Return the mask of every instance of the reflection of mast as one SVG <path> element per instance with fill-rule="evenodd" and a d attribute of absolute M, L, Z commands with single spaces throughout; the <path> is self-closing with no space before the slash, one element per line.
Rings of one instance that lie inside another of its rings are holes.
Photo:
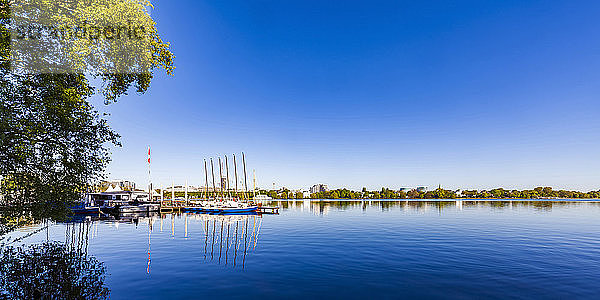
<path fill-rule="evenodd" d="M 218 261 L 220 265 L 220 263 L 222 253 L 222 249 L 223 233 L 223 220 L 221 220 L 220 233 L 220 237 L 219 241 L 220 245 L 219 254 L 219 259 Z"/>
<path fill-rule="evenodd" d="M 75 223 L 67 224 L 65 228 L 65 244 L 67 248 L 71 251 L 87 256 L 89 243 L 89 231 L 92 224 L 85 219 L 82 223 Z M 42 228 L 27 235 L 29 236 L 35 233 L 44 229 Z"/>
<path fill-rule="evenodd" d="M 252 223 L 250 225 L 250 216 L 246 215 L 207 215 L 204 214 L 195 216 L 201 216 L 203 229 L 205 231 L 204 244 L 204 259 L 211 259 L 220 264 L 224 258 L 224 264 L 227 265 L 231 263 L 229 250 L 233 247 L 231 257 L 234 268 L 237 264 L 237 258 L 238 252 L 242 257 L 242 263 L 245 267 L 245 258 L 249 253 L 255 249 L 261 225 L 258 220 L 257 216 L 253 216 Z M 209 238 L 211 241 L 210 258 L 208 258 L 208 248 Z M 188 219 L 194 215 L 188 214 Z"/>
<path fill-rule="evenodd" d="M 254 243 L 253 250 L 256 248 L 257 242 L 261 227 L 262 223 L 262 216 L 260 219 L 259 225 L 255 238 Z"/>
<path fill-rule="evenodd" d="M 235 242 L 234 245 L 234 268 L 236 264 L 237 252 L 238 246 L 237 248 L 238 242 L 237 244 L 238 231 L 239 223 L 236 220 Z"/>
<path fill-rule="evenodd" d="M 256 227 L 256 216 L 253 216 L 253 230 L 250 242 L 252 242 L 253 238 L 254 239 Z"/>
<path fill-rule="evenodd" d="M 242 266 L 244 269 L 245 265 L 245 260 L 247 248 L 247 235 L 248 223 L 248 219 L 246 219 L 245 226 L 246 230 L 245 231 L 244 240 L 245 244 L 244 249 L 243 262 Z"/>
<path fill-rule="evenodd" d="M 230 224 L 228 221 L 227 226 L 228 224 L 227 231 L 226 248 L 226 259 L 225 263 L 227 266 L 228 258 L 229 241 L 229 238 Z"/>
<path fill-rule="evenodd" d="M 209 225 L 209 221 L 207 218 L 206 222 L 205 231 L 205 252 L 204 257 L 206 260 L 207 252 L 207 247 L 208 235 Z"/>
<path fill-rule="evenodd" d="M 214 247 L 214 243 L 216 228 L 216 218 L 213 222 L 213 237 L 211 247 L 211 261 L 213 258 Z"/>

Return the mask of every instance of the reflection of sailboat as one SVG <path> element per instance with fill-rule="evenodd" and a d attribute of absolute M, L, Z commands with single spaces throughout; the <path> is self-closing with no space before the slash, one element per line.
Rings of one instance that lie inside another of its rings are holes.
<path fill-rule="evenodd" d="M 220 265 L 224 257 L 224 265 L 231 263 L 235 267 L 241 259 L 237 256 L 241 256 L 242 267 L 244 267 L 247 254 L 255 250 L 258 240 L 260 229 L 262 225 L 262 218 L 258 215 L 211 215 L 204 214 L 195 216 L 202 221 L 205 235 L 204 242 L 204 260 L 208 259 L 208 253 L 210 250 L 210 261 L 216 260 Z M 230 252 L 231 251 L 234 257 L 231 257 Z M 216 257 L 218 250 L 218 259 Z"/>
<path fill-rule="evenodd" d="M 65 245 L 69 251 L 72 251 L 80 254 L 87 255 L 88 251 L 89 241 L 90 237 L 91 219 L 87 217 L 79 222 L 66 223 L 65 230 Z"/>

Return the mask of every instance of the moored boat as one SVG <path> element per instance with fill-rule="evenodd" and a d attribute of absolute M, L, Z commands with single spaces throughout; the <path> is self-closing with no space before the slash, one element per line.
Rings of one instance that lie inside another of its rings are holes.
<path fill-rule="evenodd" d="M 233 201 L 225 201 L 221 202 L 217 201 L 209 201 L 201 202 L 194 206 L 188 206 L 183 210 L 199 212 L 224 213 L 232 213 L 255 212 L 258 210 L 258 206 L 251 203 L 240 202 L 231 200 Z"/>
<path fill-rule="evenodd" d="M 71 207 L 71 210 L 76 214 L 96 214 L 101 212 L 100 209 L 100 207 L 94 206 L 74 206 L 76 207 Z"/>
<path fill-rule="evenodd" d="M 120 213 L 140 213 L 151 212 L 155 212 L 160 210 L 160 204 L 141 204 L 137 205 L 126 205 L 115 207 L 116 211 Z"/>
<path fill-rule="evenodd" d="M 80 202 L 78 202 L 73 206 L 70 207 L 71 211 L 75 214 L 87 214 L 100 213 L 100 207 L 96 205 L 95 204 L 93 200 L 88 194 L 84 195 Z"/>

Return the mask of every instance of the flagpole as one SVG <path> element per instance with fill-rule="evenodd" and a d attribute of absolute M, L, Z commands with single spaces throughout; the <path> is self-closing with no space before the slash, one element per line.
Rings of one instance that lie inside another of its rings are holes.
<path fill-rule="evenodd" d="M 151 171 L 151 149 L 149 144 L 148 149 L 148 160 L 147 158 L 148 166 L 148 177 L 149 197 L 149 201 L 151 201 L 153 200 L 152 195 L 152 190 Z"/>

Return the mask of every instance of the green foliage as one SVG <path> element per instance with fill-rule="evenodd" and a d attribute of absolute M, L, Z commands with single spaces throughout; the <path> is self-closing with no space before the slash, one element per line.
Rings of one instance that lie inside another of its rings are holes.
<path fill-rule="evenodd" d="M 109 128 L 105 120 L 101 119 L 86 100 L 92 92 L 83 75 L 71 74 L 41 74 L 43 75 L 13 76 L 11 80 L 0 81 L 0 111 L 2 115 L 0 123 L 0 171 L 3 215 L 18 216 L 26 211 L 33 212 L 32 218 L 44 215 L 60 217 L 66 214 L 68 206 L 77 201 L 85 190 L 88 183 L 99 179 L 106 164 L 109 160 L 109 151 L 105 146 L 106 142 L 118 145 L 118 135 Z"/>
<path fill-rule="evenodd" d="M 365 187 L 360 191 L 352 191 L 344 188 L 324 192 L 320 192 L 311 194 L 311 199 L 454 199 L 459 197 L 456 191 L 439 188 L 432 191 L 419 191 L 414 189 L 407 192 L 401 191 L 397 191 L 387 188 L 375 191 L 368 191 Z M 528 199 L 551 198 L 588 199 L 594 198 L 596 199 L 600 198 L 600 191 L 593 191 L 585 193 L 574 191 L 555 191 L 549 187 L 540 187 L 533 190 L 525 190 L 521 191 L 513 190 L 506 190 L 501 188 L 489 190 L 483 190 L 479 191 L 475 190 L 463 190 L 460 194 L 460 198 L 486 199 L 486 198 L 495 199 Z M 266 194 L 275 199 L 284 199 L 287 194 L 281 191 L 273 190 L 269 191 L 261 191 L 262 194 Z"/>
<path fill-rule="evenodd" d="M 147 27 L 148 40 L 151 45 L 143 56 L 150 60 L 149 67 L 138 73 L 110 73 L 111 67 L 116 61 L 99 60 L 91 56 L 82 56 L 79 61 L 83 67 L 81 73 L 30 74 L 10 64 L 11 46 L 8 28 L 11 21 L 10 6 L 14 4 L 8 0 L 0 0 L 0 227 L 0 234 L 12 228 L 7 224 L 19 224 L 18 220 L 37 220 L 45 218 L 63 218 L 68 212 L 68 206 L 79 200 L 82 193 L 103 176 L 103 172 L 110 159 L 109 145 L 119 145 L 119 136 L 108 125 L 107 120 L 100 116 L 88 101 L 100 88 L 106 103 L 113 102 L 132 87 L 139 93 L 144 93 L 149 87 L 154 69 L 161 68 L 171 75 L 173 71 L 173 55 L 169 50 L 169 44 L 162 42 L 147 9 L 150 3 L 146 1 L 125 1 L 127 5 L 116 6 L 112 4 L 125 2 L 116 0 L 86 0 L 87 8 L 74 10 L 71 18 L 61 18 L 57 15 L 57 25 L 86 21 L 95 15 L 109 16 L 113 22 L 139 21 Z M 78 51 L 93 53 L 103 46 L 80 43 L 68 49 L 72 55 Z M 35 0 L 39 7 L 62 5 L 64 1 Z M 102 80 L 90 80 L 98 77 Z"/>
<path fill-rule="evenodd" d="M 600 198 L 600 191 L 580 192 L 578 191 L 554 190 L 550 187 L 537 187 L 532 190 L 524 190 L 520 191 L 516 190 L 506 190 L 501 188 L 490 190 L 491 191 L 483 190 L 479 191 L 475 190 L 468 190 L 462 191 L 462 198 L 479 198 L 483 199 L 487 198 L 506 199 L 512 198 L 513 199 L 527 199 L 550 198 L 584 199 L 596 199 Z"/>

